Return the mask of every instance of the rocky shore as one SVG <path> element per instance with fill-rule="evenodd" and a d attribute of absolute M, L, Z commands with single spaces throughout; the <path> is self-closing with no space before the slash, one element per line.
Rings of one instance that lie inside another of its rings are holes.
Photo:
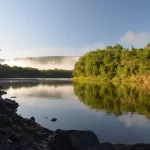
<path fill-rule="evenodd" d="M 110 143 L 100 143 L 100 142 L 95 134 L 91 131 L 78 131 L 72 130 L 66 131 L 60 130 L 52 131 L 43 127 L 37 123 L 34 121 L 36 121 L 34 117 L 29 118 L 24 118 L 16 113 L 17 107 L 18 107 L 18 103 L 13 100 L 9 99 L 4 99 L 0 96 L 0 150 L 150 150 L 150 145 L 148 144 L 140 144 L 130 145 L 118 144 L 114 145 Z M 0 90 L 1 94 L 2 95 L 7 93 L 5 92 Z"/>

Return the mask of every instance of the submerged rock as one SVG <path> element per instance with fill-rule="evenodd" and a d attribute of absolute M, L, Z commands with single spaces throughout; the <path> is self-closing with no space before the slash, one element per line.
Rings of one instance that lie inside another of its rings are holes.
<path fill-rule="evenodd" d="M 12 96 L 11 98 L 18 98 L 16 96 Z"/>
<path fill-rule="evenodd" d="M 50 120 L 53 122 L 57 121 L 57 118 L 54 118 Z"/>

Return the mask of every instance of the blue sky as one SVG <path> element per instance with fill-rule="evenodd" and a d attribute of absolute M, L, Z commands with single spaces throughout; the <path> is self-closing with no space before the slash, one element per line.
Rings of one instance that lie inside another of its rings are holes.
<path fill-rule="evenodd" d="M 150 0 L 0 0 L 0 47 L 2 50 L 0 53 L 1 58 L 19 57 L 34 56 L 42 56 L 65 55 L 81 55 L 91 49 L 103 48 L 107 45 L 112 45 L 119 43 L 126 47 L 130 47 L 132 43 L 136 47 L 141 47 L 146 45 L 146 43 L 150 42 L 150 10 L 149 8 L 150 4 Z"/>

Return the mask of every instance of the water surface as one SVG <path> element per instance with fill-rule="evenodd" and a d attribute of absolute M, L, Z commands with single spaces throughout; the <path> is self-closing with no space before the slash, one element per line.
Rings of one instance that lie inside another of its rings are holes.
<path fill-rule="evenodd" d="M 144 88 L 140 88 L 135 86 L 119 84 L 102 84 L 98 85 L 94 84 L 77 83 L 65 82 L 35 82 L 31 82 L 27 82 L 23 82 L 19 82 L 19 79 L 15 80 L 14 79 L 12 84 L 4 84 L 4 87 L 8 93 L 5 97 L 17 96 L 16 100 L 19 104 L 18 113 L 25 117 L 29 118 L 32 116 L 34 116 L 37 122 L 46 127 L 52 130 L 61 129 L 91 130 L 95 132 L 101 142 L 124 143 L 131 143 L 131 144 L 141 142 L 149 143 L 150 135 L 150 94 L 149 89 Z M 54 122 L 49 121 L 55 116 L 58 120 Z M 48 116 L 48 119 L 44 118 Z"/>

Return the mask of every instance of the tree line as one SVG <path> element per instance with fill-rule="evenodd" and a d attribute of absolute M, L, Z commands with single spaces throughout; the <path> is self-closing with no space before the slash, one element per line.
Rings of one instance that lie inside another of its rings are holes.
<path fill-rule="evenodd" d="M 96 49 L 95 51 L 91 51 L 83 55 L 75 65 L 73 72 L 73 77 L 96 77 L 100 79 L 108 80 L 113 79 L 123 79 L 128 77 L 137 76 L 142 76 L 140 75 L 149 76 L 150 74 L 150 44 L 146 44 L 148 45 L 144 48 L 141 48 L 137 49 L 132 46 L 132 49 L 130 50 L 126 48 L 124 48 L 120 45 L 118 44 L 113 47 L 112 46 L 108 46 L 104 49 Z"/>
<path fill-rule="evenodd" d="M 55 69 L 51 70 L 53 69 L 43 70 L 39 70 L 35 68 L 32 68 L 28 67 L 24 68 L 16 66 L 11 67 L 7 65 L 4 65 L 0 64 L 0 78 L 71 78 L 72 76 L 72 71 L 70 70 Z"/>

